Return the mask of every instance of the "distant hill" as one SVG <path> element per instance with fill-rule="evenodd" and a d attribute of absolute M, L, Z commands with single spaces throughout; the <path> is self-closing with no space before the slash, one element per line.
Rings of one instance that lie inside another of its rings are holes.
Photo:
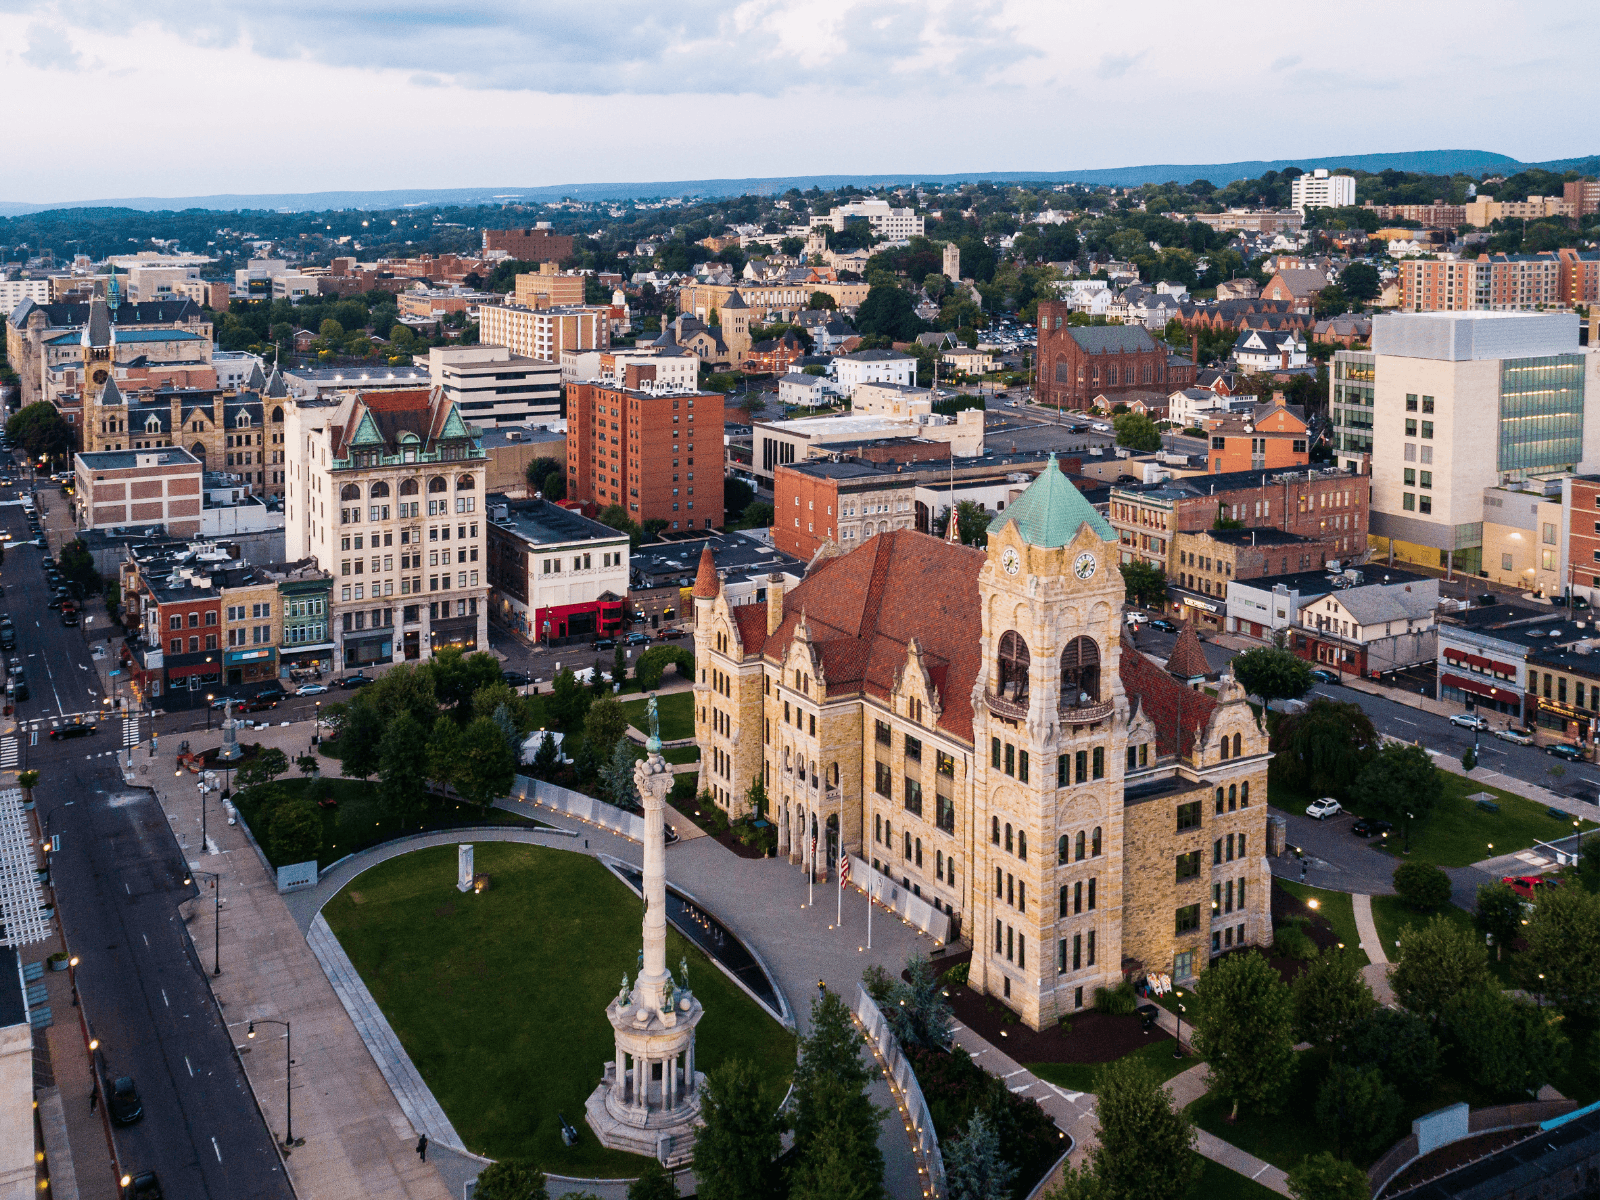
<path fill-rule="evenodd" d="M 1509 174 L 1530 166 L 1556 171 L 1600 172 L 1600 155 L 1528 164 L 1494 152 L 1475 150 L 1432 150 L 1207 164 L 1161 164 L 1099 169 L 1036 171 L 973 171 L 949 174 L 902 173 L 598 183 L 441 189 L 352 190 L 281 194 L 224 194 L 183 197 L 131 197 L 37 203 L 0 201 L 0 216 L 13 216 L 54 209 L 119 207 L 147 211 L 168 211 L 185 209 L 318 211 L 345 208 L 364 209 L 487 204 L 510 201 L 552 202 L 567 198 L 580 201 L 641 200 L 679 196 L 718 197 L 746 194 L 780 194 L 792 188 L 870 187 L 973 182 L 1072 182 L 1124 186 L 1205 179 L 1218 186 L 1290 167 L 1374 171 L 1389 169 L 1435 174 Z"/>

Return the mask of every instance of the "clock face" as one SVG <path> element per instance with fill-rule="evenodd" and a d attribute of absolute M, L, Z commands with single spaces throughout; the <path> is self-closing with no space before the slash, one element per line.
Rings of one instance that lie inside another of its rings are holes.
<path fill-rule="evenodd" d="M 93 381 L 97 384 L 103 384 L 109 375 L 105 369 L 97 369 L 93 374 Z"/>
<path fill-rule="evenodd" d="M 1074 574 L 1081 580 L 1089 580 L 1094 574 L 1097 567 L 1097 562 L 1094 556 L 1088 552 L 1083 552 L 1075 559 L 1073 567 Z"/>
<path fill-rule="evenodd" d="M 1009 547 L 1002 553 L 1001 564 L 1005 572 L 1010 575 L 1015 575 L 1020 568 L 1020 557 L 1014 548 Z"/>

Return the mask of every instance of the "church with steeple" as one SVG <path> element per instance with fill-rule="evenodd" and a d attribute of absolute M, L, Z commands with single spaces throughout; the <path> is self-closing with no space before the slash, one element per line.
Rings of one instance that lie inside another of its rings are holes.
<path fill-rule="evenodd" d="M 707 553 L 693 589 L 696 618 L 695 729 L 701 753 L 701 791 L 736 819 L 757 799 L 793 866 L 836 881 L 841 852 L 854 856 L 851 884 L 875 883 L 881 895 L 907 893 L 947 915 L 953 938 L 973 950 L 968 982 L 1038 1028 L 1093 1004 L 1094 989 L 1145 976 L 1190 981 L 1218 954 L 1272 941 L 1266 849 L 1267 737 L 1237 684 L 1225 676 L 1205 691 L 1125 643 L 1115 532 L 1052 460 L 1020 497 L 992 520 L 982 549 L 907 531 L 884 532 L 847 551 L 825 543 L 796 588 L 770 578 L 764 604 L 731 604 Z"/>

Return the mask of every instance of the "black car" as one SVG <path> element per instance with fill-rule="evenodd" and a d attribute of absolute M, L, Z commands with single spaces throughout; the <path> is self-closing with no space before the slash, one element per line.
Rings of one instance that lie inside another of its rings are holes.
<path fill-rule="evenodd" d="M 597 651 L 603 651 L 614 650 L 617 644 L 614 638 L 608 637 L 603 637 L 594 641 L 593 645 L 593 649 Z"/>
<path fill-rule="evenodd" d="M 1380 835 L 1392 831 L 1393 827 L 1391 822 L 1372 818 L 1359 818 L 1351 825 L 1351 831 L 1355 836 L 1366 838 Z"/>
<path fill-rule="evenodd" d="M 286 694 L 282 686 L 274 685 L 266 688 L 257 693 L 254 699 L 269 701 L 274 704 L 278 703 L 286 698 Z"/>
<path fill-rule="evenodd" d="M 359 673 L 344 677 L 340 682 L 340 686 L 347 689 L 356 688 L 368 685 L 372 682 L 371 678 Z"/>
<path fill-rule="evenodd" d="M 1581 762 L 1585 760 L 1582 750 L 1575 746 L 1565 743 L 1555 743 L 1545 747 L 1546 753 L 1563 760 L 1571 762 Z"/>
<path fill-rule="evenodd" d="M 509 670 L 502 673 L 503 682 L 512 687 L 522 687 L 531 684 L 531 677 L 523 673 Z"/>
<path fill-rule="evenodd" d="M 245 713 L 267 711 L 277 706 L 277 701 L 271 699 L 264 696 L 256 696 L 242 702 L 236 706 L 236 711 Z"/>
<path fill-rule="evenodd" d="M 1173 633 L 1177 632 L 1177 627 L 1171 622 L 1163 618 L 1154 618 L 1148 622 L 1149 628 L 1168 633 Z"/>
<path fill-rule="evenodd" d="M 651 639 L 648 632 L 635 630 L 628 633 L 626 637 L 626 644 L 631 646 L 648 644 Z"/>
<path fill-rule="evenodd" d="M 1313 669 L 1310 673 L 1312 678 L 1318 682 L 1329 684 L 1338 684 L 1341 682 L 1339 677 L 1336 673 L 1328 671 L 1324 669 Z"/>
<path fill-rule="evenodd" d="M 113 1081 L 107 1100 L 107 1108 L 112 1121 L 117 1124 L 124 1125 L 132 1124 L 141 1118 L 143 1114 L 142 1102 L 133 1079 L 129 1077 L 119 1077 Z"/>
<path fill-rule="evenodd" d="M 87 724 L 71 724 L 51 730 L 49 734 L 50 740 L 63 740 L 93 735 L 96 731 L 96 726 Z"/>
<path fill-rule="evenodd" d="M 62 614 L 62 622 L 64 627 L 77 627 L 80 622 L 80 617 L 76 609 L 64 610 Z"/>
<path fill-rule="evenodd" d="M 164 1195 L 155 1171 L 145 1171 L 137 1174 L 123 1176 L 124 1200 L 164 1200 Z"/>
<path fill-rule="evenodd" d="M 60 594 L 52 596 L 47 603 L 47 608 L 54 609 L 59 609 L 68 597 Z"/>

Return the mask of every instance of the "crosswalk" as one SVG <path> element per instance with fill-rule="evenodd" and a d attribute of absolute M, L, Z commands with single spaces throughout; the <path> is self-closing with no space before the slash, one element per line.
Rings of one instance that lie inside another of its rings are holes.
<path fill-rule="evenodd" d="M 13 736 L 0 737 L 0 769 L 15 770 L 20 764 L 20 738 Z"/>
<path fill-rule="evenodd" d="M 139 719 L 137 715 L 123 719 L 123 736 L 122 743 L 124 747 L 133 747 L 138 745 L 140 740 L 139 733 Z"/>

